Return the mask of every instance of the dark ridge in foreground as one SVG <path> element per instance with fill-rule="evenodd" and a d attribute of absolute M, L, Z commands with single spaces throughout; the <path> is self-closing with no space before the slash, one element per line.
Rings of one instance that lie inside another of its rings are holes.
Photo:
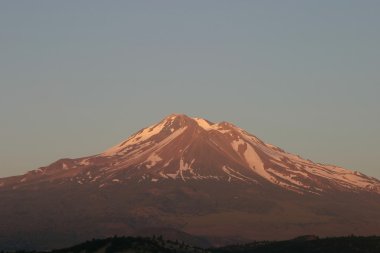
<path fill-rule="evenodd" d="M 116 252 L 121 253 L 131 253 L 135 252 L 142 253 L 188 253 L 192 252 L 205 253 L 287 253 L 334 253 L 338 252 L 353 253 L 380 253 L 380 236 L 363 237 L 351 236 L 346 237 L 324 238 L 321 239 L 316 236 L 303 236 L 291 240 L 281 241 L 260 241 L 247 244 L 234 245 L 218 248 L 203 249 L 189 245 L 179 241 L 164 240 L 161 236 L 156 237 L 154 236 L 150 238 L 146 237 L 116 237 L 104 239 L 96 239 L 68 248 L 43 252 L 60 253 L 112 253 Z M 26 253 L 29 251 L 16 251 L 19 253 Z M 37 253 L 35 250 L 28 253 Z"/>
<path fill-rule="evenodd" d="M 326 238 L 320 239 L 317 237 L 307 236 L 305 237 L 300 237 L 292 240 L 272 242 L 269 241 L 265 242 L 254 242 L 249 244 L 228 246 L 212 250 L 213 253 L 246 253 L 250 252 L 257 253 L 335 253 L 339 252 L 350 253 L 380 253 L 380 237 L 376 236 L 366 237 L 358 237 L 354 236 L 344 237 Z"/>
<path fill-rule="evenodd" d="M 189 245 L 179 241 L 164 240 L 162 236 L 154 237 L 116 237 L 104 239 L 96 239 L 65 249 L 55 250 L 49 251 L 52 253 L 84 253 L 82 252 L 91 253 L 110 253 L 119 252 L 117 253 L 126 252 L 131 253 L 135 252 L 144 253 L 175 253 L 173 252 L 184 253 L 197 252 L 202 253 L 211 251 L 197 247 Z"/>

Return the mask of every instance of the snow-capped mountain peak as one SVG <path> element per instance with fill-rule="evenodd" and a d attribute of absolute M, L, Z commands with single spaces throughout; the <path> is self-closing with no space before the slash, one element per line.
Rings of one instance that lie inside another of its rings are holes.
<path fill-rule="evenodd" d="M 19 177 L 14 177 L 9 180 L 0 179 L 0 187 L 11 185 L 18 187 L 43 181 L 52 181 L 69 182 L 81 184 L 97 184 L 100 188 L 112 185 L 130 182 L 147 182 L 154 183 L 175 180 L 179 182 L 206 180 L 228 183 L 237 183 L 250 184 L 254 187 L 274 187 L 300 193 L 322 194 L 333 191 L 351 191 L 358 192 L 363 191 L 380 193 L 380 181 L 362 174 L 334 166 L 318 164 L 287 152 L 273 145 L 267 144 L 255 136 L 236 126 L 227 122 L 214 123 L 202 118 L 194 118 L 181 114 L 171 114 L 158 123 L 143 129 L 132 135 L 126 140 L 98 155 L 76 159 L 64 159 L 56 162 L 51 165 L 31 172 Z"/>

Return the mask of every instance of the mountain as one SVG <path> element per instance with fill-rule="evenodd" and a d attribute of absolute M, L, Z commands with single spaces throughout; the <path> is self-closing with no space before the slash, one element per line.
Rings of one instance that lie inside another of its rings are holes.
<path fill-rule="evenodd" d="M 142 182 L 179 181 L 209 180 L 214 181 L 237 182 L 256 185 L 269 184 L 302 194 L 306 193 L 321 194 L 332 191 L 373 192 L 380 193 L 380 181 L 357 172 L 353 172 L 336 166 L 317 164 L 293 154 L 288 153 L 277 147 L 264 142 L 240 128 L 226 122 L 215 124 L 202 118 L 191 118 L 185 115 L 171 115 L 157 124 L 141 130 L 126 140 L 98 155 L 76 159 L 62 159 L 48 166 L 30 172 L 25 175 L 1 180 L 0 185 L 4 187 L 23 188 L 51 182 L 55 184 L 72 182 L 79 184 L 93 184 L 101 188 L 116 184 L 128 183 L 132 181 Z"/>
<path fill-rule="evenodd" d="M 304 234 L 334 235 L 358 234 L 363 235 L 380 234 L 380 180 L 336 166 L 315 163 L 265 143 L 255 136 L 228 122 L 214 123 L 201 118 L 193 118 L 179 114 L 172 114 L 156 124 L 141 130 L 119 144 L 97 155 L 75 159 L 61 159 L 48 166 L 31 171 L 24 175 L 0 179 L 0 200 L 2 204 L 0 211 L 0 244 L 12 249 L 23 247 L 44 249 L 65 246 L 88 239 L 102 236 L 139 234 L 143 231 L 176 231 L 177 235 L 192 235 L 199 241 L 206 240 L 213 245 L 264 239 L 285 239 Z"/>

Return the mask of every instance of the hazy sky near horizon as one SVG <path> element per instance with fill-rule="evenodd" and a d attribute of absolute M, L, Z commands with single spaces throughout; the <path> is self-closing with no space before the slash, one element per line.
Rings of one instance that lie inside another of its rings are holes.
<path fill-rule="evenodd" d="M 154 123 L 172 112 L 203 117 L 215 122 L 229 121 L 245 129 L 265 141 L 317 162 L 335 164 L 380 178 L 380 98 L 380 1 L 140 1 L 0 1 L 0 177 L 15 175 L 43 166 L 63 157 L 79 157 L 98 153 L 119 142 L 141 128 Z"/>

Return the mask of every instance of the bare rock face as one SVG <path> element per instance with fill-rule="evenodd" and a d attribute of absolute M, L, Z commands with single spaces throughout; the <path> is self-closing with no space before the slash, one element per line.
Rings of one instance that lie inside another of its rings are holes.
<path fill-rule="evenodd" d="M 287 152 L 275 146 L 265 143 L 253 135 L 230 123 L 213 123 L 204 119 L 173 114 L 154 125 L 141 130 L 119 144 L 98 155 L 75 159 L 61 159 L 48 166 L 31 171 L 24 175 L 0 179 L 0 244 L 9 249 L 28 247 L 40 249 L 65 246 L 93 237 L 134 234 L 138 231 L 158 231 L 180 231 L 174 234 L 189 234 L 207 239 L 210 243 L 221 244 L 228 242 L 265 239 L 285 239 L 306 234 L 328 235 L 365 234 L 380 233 L 380 180 L 335 166 L 319 164 Z"/>

